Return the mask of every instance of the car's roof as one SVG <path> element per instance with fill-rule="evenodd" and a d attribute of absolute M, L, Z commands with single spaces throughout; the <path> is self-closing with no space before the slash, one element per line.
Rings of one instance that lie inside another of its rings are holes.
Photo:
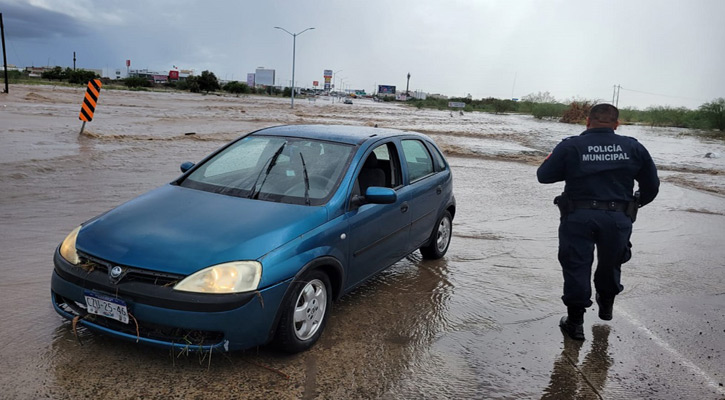
<path fill-rule="evenodd" d="M 364 126 L 338 125 L 284 125 L 275 127 L 265 128 L 252 133 L 252 135 L 265 135 L 286 136 L 315 139 L 345 143 L 350 144 L 360 144 L 370 139 L 377 138 L 381 138 L 404 135 L 414 135 L 425 137 L 425 135 L 415 132 L 384 128 L 380 128 Z"/>

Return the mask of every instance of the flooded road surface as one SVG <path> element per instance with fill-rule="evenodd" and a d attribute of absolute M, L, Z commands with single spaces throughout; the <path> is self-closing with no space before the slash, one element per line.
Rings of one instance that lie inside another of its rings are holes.
<path fill-rule="evenodd" d="M 94 119 L 80 138 L 77 116 L 83 89 L 13 86 L 10 94 L 0 98 L 0 277 L 0 334 L 0 393 L 2 398 L 63 399 L 91 398 L 430 399 L 438 398 L 725 399 L 725 220 L 723 143 L 701 139 L 678 130 L 626 127 L 619 132 L 642 140 L 660 166 L 663 183 L 660 196 L 640 213 L 633 236 L 634 258 L 623 266 L 624 292 L 618 297 L 613 322 L 598 321 L 596 305 L 585 316 L 585 343 L 566 341 L 556 325 L 564 310 L 560 300 L 562 279 L 556 256 L 558 215 L 550 200 L 563 189 L 560 185 L 539 185 L 534 177 L 537 164 L 560 138 L 580 133 L 583 127 L 534 120 L 526 116 L 473 114 L 451 116 L 449 112 L 411 109 L 395 105 L 358 101 L 352 106 L 322 100 L 297 102 L 293 112 L 284 99 L 219 97 L 184 94 L 103 91 Z M 197 161 L 232 138 L 256 128 L 283 123 L 348 123 L 414 129 L 428 132 L 447 150 L 454 175 L 458 208 L 450 250 L 441 261 L 425 261 L 415 252 L 337 303 L 320 342 L 305 354 L 285 355 L 265 347 L 229 354 L 177 354 L 111 339 L 80 328 L 77 333 L 52 310 L 49 293 L 53 251 L 69 231 L 83 221 L 177 177 L 181 161 Z M 720 153 L 721 158 L 703 158 L 706 152 Z"/>

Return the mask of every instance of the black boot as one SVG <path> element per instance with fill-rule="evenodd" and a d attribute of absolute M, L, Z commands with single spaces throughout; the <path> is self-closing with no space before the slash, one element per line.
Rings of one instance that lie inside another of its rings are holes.
<path fill-rule="evenodd" d="M 612 298 L 604 299 L 606 298 L 601 298 L 598 292 L 595 297 L 596 302 L 599 308 L 598 315 L 600 319 L 607 321 L 612 320 L 613 316 L 613 305 L 614 299 Z"/>
<path fill-rule="evenodd" d="M 577 340 L 585 340 L 583 325 L 583 315 L 585 310 L 581 308 L 568 307 L 568 315 L 563 317 L 560 321 L 559 325 L 563 332 L 572 339 Z"/>

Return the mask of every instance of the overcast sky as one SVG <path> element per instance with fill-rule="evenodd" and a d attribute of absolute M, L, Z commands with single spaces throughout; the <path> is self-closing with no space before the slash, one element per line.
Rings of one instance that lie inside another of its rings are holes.
<path fill-rule="evenodd" d="M 293 33 L 315 27 L 297 37 L 295 79 L 298 86 L 311 87 L 314 80 L 323 81 L 323 69 L 335 70 L 339 88 L 341 79 L 346 87 L 374 92 L 375 85 L 394 85 L 405 91 L 407 73 L 411 73 L 410 89 L 453 96 L 520 98 L 530 93 L 549 92 L 558 100 L 581 99 L 612 100 L 613 85 L 621 85 L 619 107 L 646 107 L 656 105 L 695 107 L 725 94 L 725 0 L 618 0 L 598 1 L 562 0 L 344 0 L 332 1 L 296 0 L 203 0 L 0 0 L 0 11 L 3 15 L 8 63 L 19 66 L 73 65 L 73 51 L 77 52 L 77 68 L 125 69 L 125 60 L 130 59 L 132 68 L 167 71 L 173 67 L 214 72 L 219 79 L 246 81 L 246 74 L 261 66 L 277 70 L 278 84 L 289 85 L 292 73 L 292 36 L 273 27 L 280 26 Z"/>

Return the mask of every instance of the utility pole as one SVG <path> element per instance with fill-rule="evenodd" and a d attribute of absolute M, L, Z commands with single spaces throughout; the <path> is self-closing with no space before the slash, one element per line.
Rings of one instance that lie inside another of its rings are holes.
<path fill-rule="evenodd" d="M 406 93 L 406 98 L 409 97 L 409 82 L 411 75 L 409 72 L 407 75 Z"/>
<path fill-rule="evenodd" d="M 619 93 L 621 89 L 621 85 L 614 85 L 613 87 L 614 89 L 613 93 L 612 104 L 616 107 L 618 107 L 619 95 Z"/>
<path fill-rule="evenodd" d="M 75 72 L 76 68 L 76 53 L 74 50 L 73 55 L 73 69 Z"/>
<path fill-rule="evenodd" d="M 3 62 L 4 70 L 5 86 L 4 93 L 9 93 L 8 80 L 7 62 L 6 53 L 5 39 L 4 34 L 4 26 L 2 17 L 2 13 L 0 13 L 0 32 L 3 50 Z"/>
<path fill-rule="evenodd" d="M 621 85 L 617 85 L 617 95 L 616 100 L 615 107 L 618 107 L 619 97 L 621 90 Z"/>

